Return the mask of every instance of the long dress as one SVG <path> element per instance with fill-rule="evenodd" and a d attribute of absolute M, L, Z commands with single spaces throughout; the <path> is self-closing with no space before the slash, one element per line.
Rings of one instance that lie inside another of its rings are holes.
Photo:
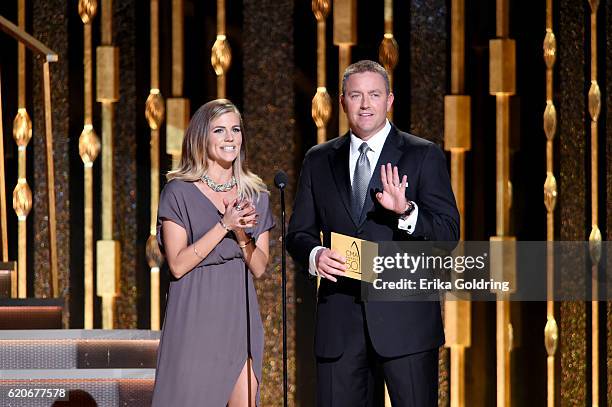
<path fill-rule="evenodd" d="M 257 389 L 257 402 L 259 406 L 259 387 L 262 375 L 263 327 L 251 273 L 247 270 L 241 250 L 229 233 L 194 269 L 179 279 L 170 282 L 166 311 L 160 340 L 152 406 L 157 407 L 190 406 L 225 407 L 238 377 L 249 355 L 253 361 L 252 366 L 258 382 L 252 387 Z M 190 246 L 220 221 L 222 216 L 215 205 L 191 182 L 172 179 L 161 192 L 158 212 L 157 231 L 158 242 L 163 251 L 161 229 L 161 220 L 169 220 L 185 228 Z M 256 239 L 260 234 L 274 226 L 267 193 L 260 193 L 255 205 L 259 217 L 258 224 L 248 231 Z"/>

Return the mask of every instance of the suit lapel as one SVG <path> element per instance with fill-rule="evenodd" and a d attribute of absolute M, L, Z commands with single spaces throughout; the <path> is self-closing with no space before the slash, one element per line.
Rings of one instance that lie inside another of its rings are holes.
<path fill-rule="evenodd" d="M 357 226 L 357 222 L 353 217 L 351 212 L 351 200 L 350 195 L 351 189 L 349 171 L 349 162 L 350 140 L 348 133 L 336 141 L 333 153 L 329 155 L 329 163 L 332 171 L 332 175 L 336 184 L 337 190 L 339 191 L 342 203 L 353 223 Z"/>
<path fill-rule="evenodd" d="M 371 177 L 368 187 L 368 191 L 362 212 L 359 220 L 357 226 L 361 226 L 365 221 L 367 217 L 367 213 L 373 209 L 376 198 L 375 196 L 376 192 L 382 191 L 381 173 L 380 166 L 389 163 L 396 166 L 403 153 L 403 152 L 400 148 L 402 140 L 397 131 L 396 127 L 393 124 L 384 145 Z"/>

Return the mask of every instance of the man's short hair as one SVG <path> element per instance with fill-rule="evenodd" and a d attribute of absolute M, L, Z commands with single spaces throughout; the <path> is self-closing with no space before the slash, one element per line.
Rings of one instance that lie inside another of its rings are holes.
<path fill-rule="evenodd" d="M 374 61 L 370 60 L 361 60 L 348 66 L 345 70 L 343 75 L 342 84 L 342 95 L 344 95 L 345 91 L 346 82 L 349 76 L 359 73 L 370 72 L 377 73 L 381 75 L 385 81 L 385 85 L 387 94 L 391 93 L 390 92 L 390 84 L 388 74 L 384 67 L 378 63 Z"/>

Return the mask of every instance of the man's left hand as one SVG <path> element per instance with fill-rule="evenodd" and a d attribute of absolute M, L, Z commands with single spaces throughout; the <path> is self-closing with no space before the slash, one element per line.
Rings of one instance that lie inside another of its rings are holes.
<path fill-rule="evenodd" d="M 376 194 L 376 197 L 379 203 L 386 209 L 394 212 L 397 214 L 402 214 L 406 210 L 407 202 L 405 195 L 407 180 L 407 175 L 403 176 L 400 183 L 398 168 L 389 163 L 381 166 L 381 178 L 383 189 L 383 191 Z"/>

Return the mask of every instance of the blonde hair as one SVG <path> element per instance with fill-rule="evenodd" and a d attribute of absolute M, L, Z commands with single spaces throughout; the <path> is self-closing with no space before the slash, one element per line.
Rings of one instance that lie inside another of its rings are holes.
<path fill-rule="evenodd" d="M 226 113 L 233 112 L 239 116 L 242 133 L 242 140 L 240 152 L 232 165 L 233 173 L 236 178 L 239 196 L 252 200 L 256 198 L 263 192 L 268 193 L 267 187 L 260 177 L 248 170 L 246 163 L 246 136 L 243 124 L 242 116 L 236 106 L 227 99 L 217 99 L 208 102 L 199 108 L 193 116 L 186 131 L 182 145 L 181 159 L 177 169 L 169 172 L 166 176 L 168 181 L 175 179 L 192 182 L 199 181 L 208 169 L 208 140 L 211 121 Z"/>

